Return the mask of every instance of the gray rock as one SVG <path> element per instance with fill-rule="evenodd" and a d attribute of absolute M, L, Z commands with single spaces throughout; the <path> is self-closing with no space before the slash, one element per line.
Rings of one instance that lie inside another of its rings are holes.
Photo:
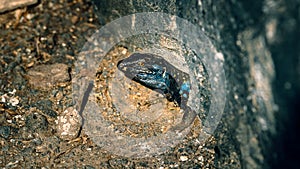
<path fill-rule="evenodd" d="M 210 1 L 185 1 L 181 0 L 177 1 L 158 1 L 148 0 L 140 1 L 136 0 L 128 2 L 118 0 L 114 1 L 93 1 L 98 8 L 99 18 L 111 20 L 134 13 L 147 12 L 163 12 L 175 15 L 188 20 L 202 29 L 216 47 L 219 52 L 223 54 L 225 63 L 224 67 L 227 81 L 227 87 L 226 106 L 222 120 L 214 134 L 218 144 L 215 148 L 215 167 L 220 168 L 270 168 L 271 164 L 269 162 L 274 157 L 267 152 L 272 152 L 272 142 L 277 133 L 276 128 L 275 114 L 279 107 L 274 102 L 274 92 L 272 89 L 272 83 L 275 77 L 275 69 L 270 49 L 267 43 L 275 43 L 278 38 L 276 34 L 279 21 L 279 6 L 289 4 L 287 3 L 281 3 L 270 0 L 256 2 L 240 1 L 242 2 L 233 1 L 229 2 L 224 0 L 216 2 Z"/>
<path fill-rule="evenodd" d="M 11 133 L 11 130 L 9 126 L 0 126 L 0 136 L 4 138 L 8 138 Z"/>

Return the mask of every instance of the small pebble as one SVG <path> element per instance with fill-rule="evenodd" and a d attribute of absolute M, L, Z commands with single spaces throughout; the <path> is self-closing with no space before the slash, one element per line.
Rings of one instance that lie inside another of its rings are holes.
<path fill-rule="evenodd" d="M 46 90 L 49 90 L 50 87 L 54 87 L 56 85 L 62 84 L 65 82 L 70 80 L 70 77 L 68 71 L 68 66 L 64 64 L 58 63 L 50 65 L 40 65 L 36 66 L 29 70 L 27 76 L 29 80 L 29 84 L 33 86 L 35 88 Z"/>
<path fill-rule="evenodd" d="M 187 161 L 188 159 L 188 157 L 186 156 L 180 156 L 180 161 Z"/>
<path fill-rule="evenodd" d="M 15 106 L 19 104 L 19 100 L 15 97 L 14 97 L 10 99 L 10 104 L 13 106 Z"/>
<path fill-rule="evenodd" d="M 77 110 L 72 107 L 69 107 L 60 115 L 56 121 L 57 127 L 57 133 L 60 138 L 64 140 L 71 140 L 76 138 L 80 129 L 81 125 L 81 118 L 78 113 Z"/>
<path fill-rule="evenodd" d="M 8 138 L 11 132 L 11 130 L 9 126 L 0 126 L 0 136 L 4 138 Z"/>

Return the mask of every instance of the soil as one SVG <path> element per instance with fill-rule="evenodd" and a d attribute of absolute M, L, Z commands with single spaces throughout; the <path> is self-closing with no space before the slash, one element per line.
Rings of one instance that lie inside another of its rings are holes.
<path fill-rule="evenodd" d="M 0 19 L 0 122 L 0 167 L 5 168 L 142 168 L 214 168 L 215 150 L 216 142 L 212 136 L 206 143 L 200 143 L 197 137 L 201 128 L 200 121 L 195 121 L 193 129 L 180 144 L 161 155 L 140 159 L 117 156 L 106 151 L 93 142 L 84 130 L 80 130 L 81 123 L 75 111 L 67 108 L 72 107 L 72 77 L 70 72 L 74 69 L 74 63 L 83 45 L 92 34 L 102 26 L 99 20 L 106 22 L 96 16 L 92 3 L 87 0 L 57 0 L 52 1 L 42 1 L 35 5 L 1 14 Z M 173 103 L 169 102 L 160 95 L 135 82 L 124 80 L 123 87 L 131 91 L 128 95 L 128 100 L 138 111 L 133 115 L 131 110 L 123 111 L 126 118 L 131 120 L 136 118 L 144 123 L 136 128 L 129 127 L 124 129 L 124 120 L 120 116 L 103 111 L 104 117 L 113 122 L 117 130 L 123 130 L 124 134 L 133 137 L 149 136 L 165 132 L 177 117 L 183 116 L 179 107 Z M 105 92 L 107 88 L 112 88 L 111 84 L 107 82 L 115 72 L 116 68 L 110 68 L 107 74 L 97 74 L 96 79 L 97 100 L 100 105 L 110 107 L 115 98 Z M 121 59 L 130 55 L 126 48 L 117 47 L 108 54 L 108 61 L 103 60 L 104 65 L 99 65 L 99 72 L 103 72 L 102 69 L 115 65 Z M 161 114 L 156 114 L 150 109 L 161 103 L 165 106 Z M 160 116 L 159 120 L 155 122 L 148 122 L 155 116 Z M 65 128 L 66 123 L 70 124 L 71 128 Z M 139 112 L 146 112 L 147 113 L 140 116 Z M 67 123 L 62 120 L 66 118 Z"/>

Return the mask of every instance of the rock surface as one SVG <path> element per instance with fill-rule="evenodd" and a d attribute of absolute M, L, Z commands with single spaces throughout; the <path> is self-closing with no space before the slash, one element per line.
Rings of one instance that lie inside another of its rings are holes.
<path fill-rule="evenodd" d="M 75 108 L 69 107 L 62 113 L 58 117 L 56 121 L 57 126 L 57 133 L 60 138 L 64 140 L 70 140 L 74 139 L 78 136 L 81 125 L 81 118 Z"/>
<path fill-rule="evenodd" d="M 68 71 L 68 66 L 64 64 L 58 63 L 57 64 L 49 65 L 39 65 L 29 70 L 28 73 L 29 84 L 38 89 L 46 90 L 55 86 L 56 85 L 62 85 L 69 80 L 70 80 L 70 77 Z"/>
<path fill-rule="evenodd" d="M 32 5 L 38 2 L 38 0 L 12 0 L 14 1 L 8 0 L 2 0 L 1 4 L 0 5 L 0 13 L 3 12 L 17 8 L 22 7 L 29 6 L 27 5 Z"/>

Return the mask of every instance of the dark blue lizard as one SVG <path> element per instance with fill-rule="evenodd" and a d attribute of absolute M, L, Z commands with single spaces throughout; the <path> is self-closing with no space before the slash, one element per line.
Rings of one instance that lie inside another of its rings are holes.
<path fill-rule="evenodd" d="M 179 70 L 165 60 L 161 57 L 153 54 L 145 53 L 135 53 L 127 58 L 118 62 L 117 68 L 123 72 L 124 72 L 125 76 L 151 89 L 157 89 L 157 91 L 165 95 L 169 101 L 175 101 L 180 107 L 184 111 L 184 115 L 181 123 L 173 128 L 173 130 L 182 130 L 189 126 L 194 120 L 196 116 L 196 112 L 192 111 L 190 107 L 186 105 L 188 100 L 190 89 L 191 91 L 190 79 L 188 74 Z"/>

